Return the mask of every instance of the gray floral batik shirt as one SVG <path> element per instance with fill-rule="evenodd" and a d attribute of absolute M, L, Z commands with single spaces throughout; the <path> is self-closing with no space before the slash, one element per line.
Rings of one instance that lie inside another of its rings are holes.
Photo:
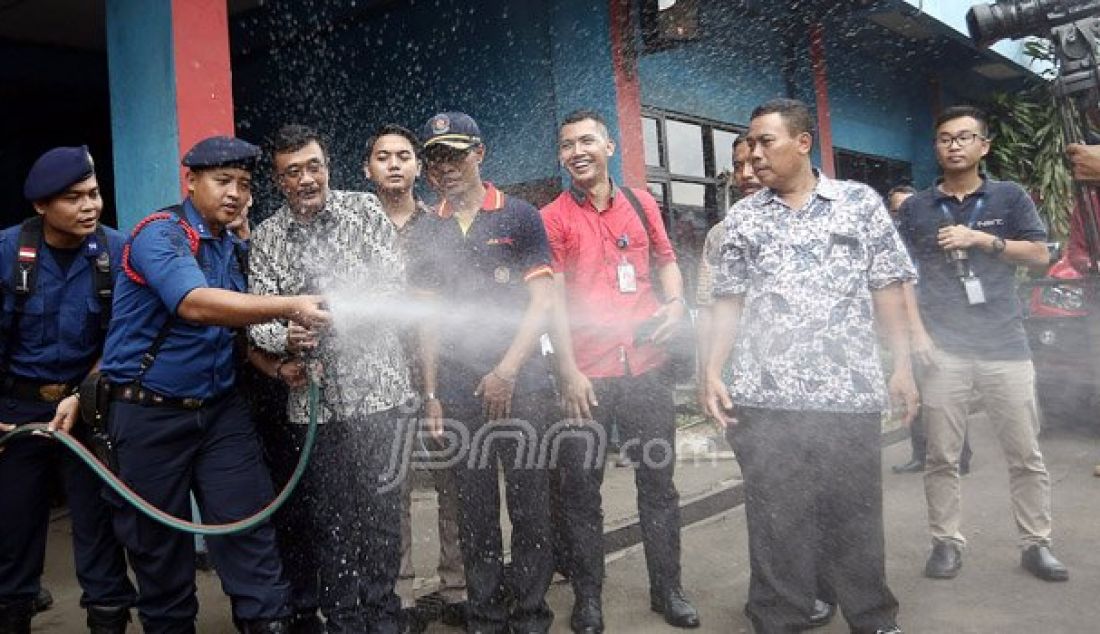
<path fill-rule="evenodd" d="M 837 412 L 876 412 L 888 407 L 877 344 L 871 292 L 900 281 L 914 280 L 916 273 L 878 193 L 861 183 L 832 180 L 821 174 L 812 197 L 801 210 L 792 210 L 769 188 L 735 203 L 724 220 L 725 235 L 714 272 L 714 297 L 743 296 L 743 309 L 733 356 L 730 392 L 736 405 L 774 409 Z"/>
<path fill-rule="evenodd" d="M 250 247 L 250 292 L 273 295 L 323 294 L 331 304 L 334 317 L 333 328 L 322 337 L 317 356 L 324 370 L 320 421 L 368 415 L 405 404 L 412 398 L 407 356 L 398 336 L 407 325 L 399 316 L 401 306 L 406 303 L 404 259 L 397 246 L 395 229 L 373 194 L 331 190 L 324 209 L 307 222 L 300 222 L 285 205 L 255 230 Z M 286 355 L 287 323 L 280 320 L 250 327 L 250 337 L 257 346 L 275 354 Z M 287 412 L 291 422 L 308 422 L 307 389 L 290 390 Z"/>

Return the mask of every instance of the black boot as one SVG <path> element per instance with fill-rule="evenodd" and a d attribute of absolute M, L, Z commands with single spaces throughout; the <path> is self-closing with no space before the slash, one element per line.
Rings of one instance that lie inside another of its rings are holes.
<path fill-rule="evenodd" d="M 574 605 L 570 621 L 571 631 L 577 634 L 603 634 L 604 628 L 601 600 L 599 596 L 592 596 L 586 597 L 582 596 L 575 599 Z"/>
<path fill-rule="evenodd" d="M 242 634 L 289 634 L 290 630 L 289 618 L 281 618 L 279 619 L 258 619 L 238 621 L 238 628 Z"/>
<path fill-rule="evenodd" d="M 0 634 L 29 634 L 31 621 L 34 613 L 34 605 L 32 600 L 0 603 Z"/>
<path fill-rule="evenodd" d="M 697 610 L 687 599 L 680 588 L 674 588 L 664 592 L 651 592 L 651 610 L 663 615 L 666 622 L 674 627 L 683 628 L 699 628 L 700 622 Z"/>
<path fill-rule="evenodd" d="M 124 634 L 131 619 L 129 608 L 125 606 L 97 606 L 93 605 L 87 607 L 87 624 L 90 634 Z"/>
<path fill-rule="evenodd" d="M 312 611 L 303 611 L 297 612 L 290 617 L 288 630 L 289 634 L 324 634 L 325 630 L 325 625 L 317 613 L 316 608 Z"/>

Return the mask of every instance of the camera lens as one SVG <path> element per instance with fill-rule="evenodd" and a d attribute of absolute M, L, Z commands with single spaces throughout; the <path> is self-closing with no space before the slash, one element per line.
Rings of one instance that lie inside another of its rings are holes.
<path fill-rule="evenodd" d="M 973 6 L 966 14 L 967 27 L 971 38 L 980 46 L 988 46 L 1002 39 L 1041 34 L 1047 27 L 1047 13 L 1058 9 L 1060 4 L 1059 0 L 1015 0 L 1008 2 Z"/>

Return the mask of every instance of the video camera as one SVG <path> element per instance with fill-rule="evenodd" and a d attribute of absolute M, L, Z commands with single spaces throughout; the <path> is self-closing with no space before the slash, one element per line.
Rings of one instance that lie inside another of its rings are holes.
<path fill-rule="evenodd" d="M 1100 0 L 1008 0 L 991 4 L 971 6 L 966 15 L 967 26 L 971 38 L 980 46 L 987 46 L 1007 38 L 1016 39 L 1028 36 L 1048 37 L 1053 28 L 1100 14 Z"/>

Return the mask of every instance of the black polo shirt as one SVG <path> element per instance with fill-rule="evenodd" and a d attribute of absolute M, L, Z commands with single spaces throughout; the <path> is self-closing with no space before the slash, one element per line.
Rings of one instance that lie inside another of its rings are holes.
<path fill-rule="evenodd" d="M 969 255 L 971 270 L 981 281 L 986 301 L 983 305 L 970 306 L 954 266 L 937 243 L 937 233 L 942 223 L 963 224 L 1006 240 L 1041 241 L 1046 240 L 1046 230 L 1030 197 L 1018 184 L 983 177 L 983 186 L 962 201 L 941 191 L 940 183 L 909 198 L 900 209 L 901 220 L 898 229 L 919 269 L 918 297 L 922 320 L 936 345 L 949 353 L 987 360 L 1016 360 L 1030 358 L 1030 352 L 1022 321 L 1022 312 L 1015 281 L 1017 265 L 1003 261 L 977 248 L 971 249 Z"/>
<path fill-rule="evenodd" d="M 542 221 L 536 209 L 527 202 L 505 195 L 487 182 L 485 202 L 465 233 L 444 203 L 435 215 L 426 217 L 413 228 L 409 243 L 409 279 L 412 287 L 434 291 L 444 303 L 440 332 L 438 395 L 446 403 L 471 402 L 478 382 L 498 364 L 512 343 L 529 302 L 526 282 L 541 275 L 552 276 L 549 246 Z M 551 388 L 546 366 L 536 353 L 521 368 L 517 378 L 516 393 Z"/>

